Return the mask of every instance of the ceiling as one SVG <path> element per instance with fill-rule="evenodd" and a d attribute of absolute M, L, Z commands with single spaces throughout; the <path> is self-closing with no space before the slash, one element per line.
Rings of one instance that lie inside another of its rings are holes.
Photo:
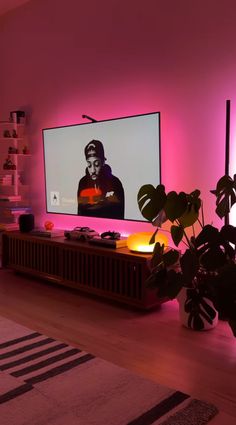
<path fill-rule="evenodd" d="M 0 0 L 0 15 L 2 15 L 16 8 L 29 1 L 30 0 Z"/>

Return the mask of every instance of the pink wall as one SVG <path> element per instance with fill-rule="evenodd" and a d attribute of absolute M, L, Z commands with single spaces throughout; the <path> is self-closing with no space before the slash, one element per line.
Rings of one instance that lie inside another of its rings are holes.
<path fill-rule="evenodd" d="M 187 0 L 150 0 L 145 3 L 134 0 L 92 0 L 88 1 L 70 0 L 63 2 L 56 0 L 33 0 L 0 19 L 0 54 L 1 58 L 0 77 L 0 112 L 2 118 L 7 118 L 10 110 L 25 109 L 29 116 L 28 130 L 31 138 L 32 165 L 32 205 L 39 225 L 47 218 L 52 219 L 57 227 L 71 227 L 78 224 L 78 218 L 59 217 L 45 214 L 43 169 L 42 128 L 79 122 L 83 113 L 102 119 L 158 111 L 162 112 L 162 172 L 163 182 L 169 191 L 173 189 L 190 191 L 198 187 L 202 191 L 207 219 L 216 223 L 213 197 L 206 198 L 210 189 L 214 188 L 216 180 L 224 173 L 225 112 L 225 100 L 230 99 L 236 105 L 236 0 L 199 0 L 195 2 Z M 116 222 L 111 225 L 122 232 L 151 229 L 150 225 Z M 93 226 L 100 231 L 112 226 L 99 219 Z M 91 225 L 91 221 L 87 219 L 86 224 Z"/>

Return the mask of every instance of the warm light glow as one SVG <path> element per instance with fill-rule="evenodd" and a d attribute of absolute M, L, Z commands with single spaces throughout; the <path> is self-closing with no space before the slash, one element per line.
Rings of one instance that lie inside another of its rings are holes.
<path fill-rule="evenodd" d="M 154 248 L 155 243 L 158 242 L 167 246 L 168 242 L 168 237 L 162 233 L 158 232 L 156 235 L 154 244 L 149 243 L 152 236 L 154 232 L 138 232 L 140 233 L 135 233 L 130 235 L 127 240 L 127 245 L 130 250 L 133 251 L 141 252 L 146 253 L 152 253 Z"/>

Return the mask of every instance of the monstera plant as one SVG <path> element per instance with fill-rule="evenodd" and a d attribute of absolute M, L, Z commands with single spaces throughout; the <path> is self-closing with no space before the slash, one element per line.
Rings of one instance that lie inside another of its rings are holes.
<path fill-rule="evenodd" d="M 166 250 L 160 243 L 156 243 L 150 263 L 151 273 L 146 283 L 149 288 L 156 290 L 158 296 L 171 299 L 178 297 L 182 288 L 188 288 L 189 296 L 185 304 L 185 310 L 192 309 L 188 325 L 195 329 L 203 329 L 203 321 L 213 322 L 215 315 L 212 307 L 215 307 L 221 318 L 227 319 L 235 336 L 236 336 L 236 265 L 235 261 L 236 235 L 236 227 L 226 224 L 219 229 L 210 224 L 205 224 L 204 219 L 203 205 L 198 188 L 190 193 L 172 191 L 166 194 L 165 185 L 159 185 L 155 188 L 151 185 L 143 185 L 138 192 L 138 204 L 143 217 L 157 227 L 149 243 L 153 243 L 159 228 L 165 222 L 170 223 L 170 231 L 173 242 L 176 247 Z M 211 191 L 216 198 L 216 213 L 221 219 L 227 217 L 232 207 L 236 202 L 236 175 L 232 178 L 226 174 L 217 182 L 216 189 Z M 205 305 L 206 298 L 212 301 L 212 305 Z M 181 244 L 182 252 L 178 249 Z"/>

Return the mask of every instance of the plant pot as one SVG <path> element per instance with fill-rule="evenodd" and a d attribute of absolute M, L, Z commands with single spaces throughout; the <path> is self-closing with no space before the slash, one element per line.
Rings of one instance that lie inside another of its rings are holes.
<path fill-rule="evenodd" d="M 191 329 L 196 330 L 208 330 L 212 329 L 217 325 L 218 321 L 218 313 L 214 306 L 212 301 L 197 288 L 189 288 L 183 287 L 180 292 L 177 298 L 179 305 L 179 315 L 181 324 Z"/>

